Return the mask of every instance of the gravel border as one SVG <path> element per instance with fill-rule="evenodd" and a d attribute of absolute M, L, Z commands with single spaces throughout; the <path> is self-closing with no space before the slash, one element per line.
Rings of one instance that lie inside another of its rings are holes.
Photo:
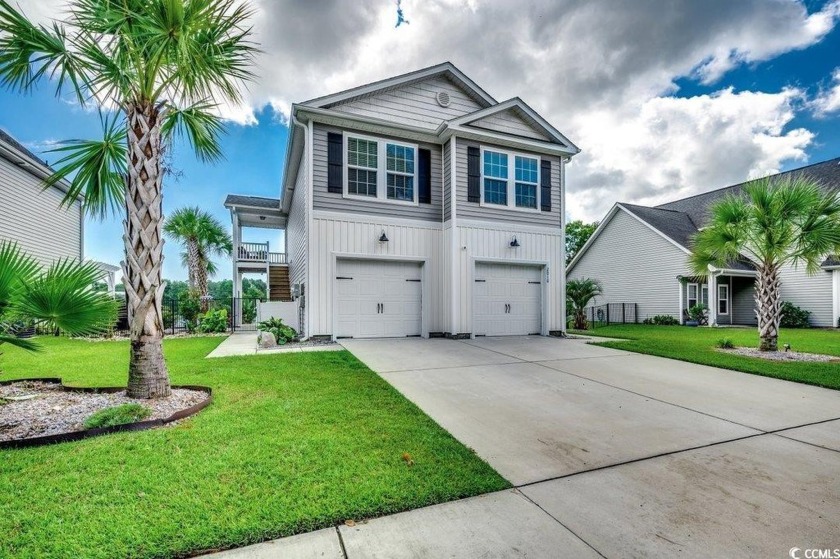
<path fill-rule="evenodd" d="M 840 363 L 840 357 L 837 356 L 781 350 L 774 352 L 761 351 L 754 348 L 741 347 L 732 349 L 718 349 L 718 351 L 725 353 L 733 353 L 744 356 L 774 361 L 791 362 L 836 362 Z"/>
<path fill-rule="evenodd" d="M 337 343 L 329 339 L 323 339 L 317 338 L 315 339 L 311 339 L 301 342 L 292 342 L 269 348 L 263 348 L 259 347 L 259 343 L 257 343 L 257 353 L 265 351 L 270 351 L 300 349 L 315 347 L 330 346 L 337 346 Z"/>
<path fill-rule="evenodd" d="M 212 396 L 209 387 L 173 387 L 171 397 L 151 400 L 128 398 L 124 389 L 114 388 L 97 389 L 64 387 L 59 379 L 28 379 L 0 383 L 0 447 L 13 446 L 29 446 L 65 440 L 77 440 L 89 436 L 124 430 L 137 430 L 160 426 L 193 414 L 209 404 Z M 149 409 L 151 414 L 142 421 L 112 427 L 86 430 L 83 423 L 95 411 L 127 403 L 137 403 Z"/>

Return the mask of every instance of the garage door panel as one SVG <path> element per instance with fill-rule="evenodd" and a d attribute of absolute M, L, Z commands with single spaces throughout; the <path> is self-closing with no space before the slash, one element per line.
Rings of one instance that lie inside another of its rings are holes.
<path fill-rule="evenodd" d="M 534 266 L 495 264 L 477 264 L 475 274 L 476 280 L 473 294 L 474 316 L 474 333 L 478 335 L 513 335 L 536 334 L 541 333 L 542 291 L 541 286 L 542 272 L 540 267 Z"/>
<path fill-rule="evenodd" d="M 369 260 L 355 260 L 347 259 L 337 261 L 337 278 L 345 277 L 353 279 L 337 279 L 336 337 L 397 337 L 421 335 L 421 322 L 422 304 L 421 300 L 422 284 L 418 281 L 421 277 L 421 265 L 417 263 Z"/>

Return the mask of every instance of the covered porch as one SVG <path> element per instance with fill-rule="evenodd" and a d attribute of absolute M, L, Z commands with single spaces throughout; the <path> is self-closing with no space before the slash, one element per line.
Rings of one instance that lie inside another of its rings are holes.
<path fill-rule="evenodd" d="M 706 307 L 704 326 L 755 326 L 757 322 L 755 311 L 755 271 L 749 263 L 738 263 L 737 267 L 710 270 L 707 276 L 680 275 L 676 278 L 679 291 L 680 324 L 685 324 L 689 317 L 690 308 L 700 305 Z"/>
<path fill-rule="evenodd" d="M 285 244 L 285 232 L 287 221 L 287 215 L 281 211 L 279 199 L 237 195 L 228 195 L 224 205 L 231 212 L 233 246 L 232 257 L 233 275 L 233 298 L 242 298 L 243 274 L 264 274 L 267 289 L 264 295 L 266 300 L 279 301 L 291 301 L 287 255 Z M 255 242 L 243 240 L 243 230 L 249 228 L 280 231 L 283 233 L 283 246 L 272 246 L 268 240 Z"/>

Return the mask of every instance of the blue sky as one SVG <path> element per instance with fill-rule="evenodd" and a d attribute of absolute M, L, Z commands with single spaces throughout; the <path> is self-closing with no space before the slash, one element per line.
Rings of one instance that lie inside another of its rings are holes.
<path fill-rule="evenodd" d="M 392 1 L 369 2 L 349 12 L 342 1 L 319 3 L 256 0 L 256 36 L 265 52 L 256 71 L 259 77 L 246 94 L 246 105 L 231 113 L 223 146 L 225 160 L 212 166 L 196 161 L 186 145 L 175 145 L 173 163 L 181 176 L 165 179 L 164 210 L 196 204 L 229 225 L 229 216 L 222 204 L 227 193 L 278 197 L 288 130 L 284 123 L 289 104 L 450 59 L 500 101 L 518 94 L 584 149 L 568 168 L 568 212 L 572 218 L 599 219 L 616 200 L 652 204 L 741 181 L 747 178 L 840 156 L 840 109 L 821 113 L 813 108 L 835 88 L 840 92 L 840 46 L 840 1 L 753 0 L 666 4 L 645 0 L 620 4 L 604 0 L 566 4 L 549 0 L 528 0 L 529 10 L 518 9 L 522 2 L 464 3 L 453 0 L 404 0 L 402 4 L 410 24 L 394 29 L 395 8 Z M 99 116 L 55 96 L 49 84 L 26 96 L 0 89 L 0 126 L 49 161 L 57 159 L 46 151 L 55 141 L 99 136 Z M 86 256 L 115 264 L 123 258 L 120 219 L 86 222 Z M 167 244 L 164 274 L 167 279 L 185 279 L 176 245 Z M 65 0 L 30 0 L 34 16 L 44 18 Z M 250 229 L 244 239 L 281 245 L 280 233 Z M 220 278 L 230 277 L 230 265 L 220 262 Z M 400 57 L 370 56 L 371 52 L 400 52 Z M 505 37 L 506 48 L 499 49 L 494 29 Z"/>

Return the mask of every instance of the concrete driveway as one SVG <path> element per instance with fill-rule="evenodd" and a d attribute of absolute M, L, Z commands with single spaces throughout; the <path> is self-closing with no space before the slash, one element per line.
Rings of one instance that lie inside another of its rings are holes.
<path fill-rule="evenodd" d="M 557 530 L 542 543 L 564 540 L 571 550 L 579 546 L 597 557 L 664 556 L 786 557 L 791 548 L 840 550 L 840 392 L 730 371 L 591 346 L 582 341 L 535 337 L 514 337 L 457 341 L 437 339 L 347 340 L 342 344 L 517 486 L 514 494 Z M 427 538 L 440 544 L 454 531 L 453 544 L 467 555 L 507 556 L 523 549 L 518 538 L 500 542 L 498 533 L 491 548 L 482 533 L 468 528 L 502 513 L 484 511 L 492 502 L 478 498 L 475 511 L 452 516 Z M 418 530 L 413 510 L 400 530 L 399 515 L 342 531 L 348 551 L 359 541 L 393 542 L 397 549 Z"/>

